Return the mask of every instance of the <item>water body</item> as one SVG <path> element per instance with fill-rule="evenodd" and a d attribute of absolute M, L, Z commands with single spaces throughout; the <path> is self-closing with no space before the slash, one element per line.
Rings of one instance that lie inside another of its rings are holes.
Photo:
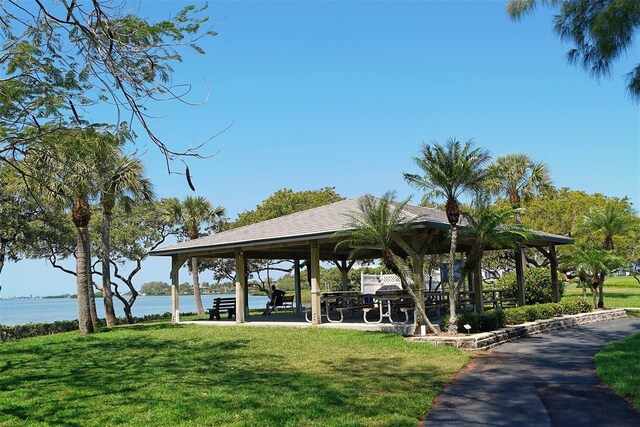
<path fill-rule="evenodd" d="M 77 300 L 68 298 L 57 298 L 53 299 L 30 299 L 0 300 L 0 325 L 13 325 L 31 323 L 45 323 L 63 320 L 72 320 L 77 319 Z M 134 304 L 132 309 L 133 315 L 139 317 L 152 314 L 162 314 L 171 311 L 171 296 L 139 296 Z M 182 295 L 180 299 L 180 311 L 184 313 L 195 312 L 195 303 L 192 295 Z M 249 296 L 249 308 L 264 308 L 268 300 L 268 296 Z M 234 294 L 220 294 L 218 295 L 203 295 L 202 299 L 205 309 L 213 306 L 213 297 L 234 297 Z M 114 297 L 114 303 L 117 317 L 124 317 L 123 304 Z M 98 316 L 104 318 L 104 306 L 102 298 L 96 298 L 96 305 Z"/>

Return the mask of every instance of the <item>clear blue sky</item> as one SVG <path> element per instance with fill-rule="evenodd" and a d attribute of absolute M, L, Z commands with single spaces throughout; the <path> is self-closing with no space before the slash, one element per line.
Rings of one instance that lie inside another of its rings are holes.
<path fill-rule="evenodd" d="M 153 107 L 152 112 L 163 117 L 151 123 L 158 134 L 174 148 L 194 145 L 234 124 L 208 146 L 212 159 L 189 162 L 198 194 L 227 207 L 230 216 L 254 207 L 280 187 L 304 190 L 332 186 L 345 198 L 396 189 L 401 197 L 418 194 L 402 180 L 402 172 L 417 172 L 411 161 L 422 143 L 454 137 L 463 141 L 472 138 L 495 155 L 521 151 L 548 163 L 555 185 L 620 197 L 629 196 L 637 209 L 640 198 L 640 110 L 626 94 L 623 76 L 640 60 L 638 41 L 628 56 L 617 62 L 610 79 L 596 81 L 581 69 L 568 65 L 565 55 L 570 46 L 562 43 L 552 31 L 551 12 L 543 9 L 517 24 L 507 18 L 503 1 L 435 2 L 308 1 L 212 2 L 207 10 L 219 35 L 204 42 L 206 56 L 187 54 L 176 70 L 176 81 L 193 83 L 191 101 L 205 103 L 196 107 L 168 104 Z M 25 261 L 7 265 L 0 278 L 3 288 L 0 296 L 45 295 L 76 292 L 74 278 L 49 268 L 45 261 Z M 158 151 L 142 135 L 137 143 L 160 197 L 192 195 L 182 176 L 168 175 Z M 158 20 L 178 11 L 187 2 L 143 1 L 138 13 Z M 169 259 L 163 258 L 146 261 L 137 282 L 169 279 Z M 206 272 L 201 280 L 212 280 Z"/>

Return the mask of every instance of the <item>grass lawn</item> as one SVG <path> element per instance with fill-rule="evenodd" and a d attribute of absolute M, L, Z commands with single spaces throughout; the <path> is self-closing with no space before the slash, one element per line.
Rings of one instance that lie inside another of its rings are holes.
<path fill-rule="evenodd" d="M 453 348 L 406 342 L 398 335 L 336 330 L 244 327 L 176 326 L 165 324 L 145 324 L 101 330 L 89 336 L 80 337 L 74 332 L 15 341 L 0 345 L 0 426 L 41 425 L 90 426 L 117 425 L 264 426 L 415 426 L 446 382 L 470 357 Z"/>
<path fill-rule="evenodd" d="M 640 333 L 619 341 L 612 343 L 604 347 L 595 357 L 597 373 L 600 379 L 614 389 L 620 395 L 631 400 L 634 406 L 640 410 Z"/>
<path fill-rule="evenodd" d="M 640 289 L 640 284 L 635 280 L 633 276 L 610 276 L 606 278 L 604 286 L 605 288 L 611 286 L 609 287 L 626 288 L 635 288 Z"/>
<path fill-rule="evenodd" d="M 618 288 L 610 286 L 605 286 L 603 290 L 604 292 L 604 305 L 608 308 L 617 308 L 636 307 L 640 308 L 640 287 L 635 288 Z M 564 296 L 582 296 L 582 288 L 575 285 L 574 283 L 565 288 Z M 589 301 L 591 302 L 592 298 L 590 290 L 587 290 L 587 296 Z"/>

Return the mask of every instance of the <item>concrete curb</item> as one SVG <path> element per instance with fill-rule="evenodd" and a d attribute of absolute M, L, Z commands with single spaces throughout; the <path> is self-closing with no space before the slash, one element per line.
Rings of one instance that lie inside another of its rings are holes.
<path fill-rule="evenodd" d="M 625 309 L 607 309 L 573 315 L 566 315 L 549 319 L 545 319 L 518 325 L 513 325 L 494 331 L 469 335 L 447 336 L 417 336 L 405 338 L 409 341 L 416 342 L 423 342 L 440 345 L 449 345 L 467 351 L 482 351 L 513 340 L 543 332 L 573 327 L 580 325 L 612 320 L 626 317 Z"/>

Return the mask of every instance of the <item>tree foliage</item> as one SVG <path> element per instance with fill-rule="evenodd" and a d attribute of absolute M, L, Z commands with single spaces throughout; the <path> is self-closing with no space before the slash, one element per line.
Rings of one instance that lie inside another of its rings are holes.
<path fill-rule="evenodd" d="M 228 224 L 229 229 L 251 224 L 287 215 L 297 212 L 325 205 L 339 201 L 344 200 L 344 198 L 335 192 L 335 187 L 325 187 L 320 189 L 295 192 L 287 188 L 279 189 L 271 195 L 253 210 L 240 213 L 236 221 Z"/>
<path fill-rule="evenodd" d="M 359 203 L 359 211 L 350 214 L 349 233 L 348 238 L 339 242 L 335 248 L 345 247 L 350 249 L 350 258 L 356 258 L 363 253 L 367 254 L 373 249 L 379 251 L 384 266 L 400 278 L 402 288 L 408 292 L 412 299 L 416 309 L 417 323 L 427 326 L 431 332 L 437 334 L 437 332 L 427 317 L 421 292 L 416 295 L 416 291 L 421 291 L 424 284 L 422 278 L 413 276 L 410 261 L 406 260 L 395 251 L 393 245 L 402 233 L 408 231 L 410 226 L 404 210 L 409 200 L 396 201 L 394 192 L 387 192 L 379 199 L 369 195 L 362 198 Z"/>
<path fill-rule="evenodd" d="M 507 197 L 512 208 L 516 209 L 521 207 L 521 200 L 528 201 L 535 195 L 549 191 L 553 188 L 548 167 L 544 162 L 536 162 L 530 156 L 520 153 L 516 153 L 498 157 L 489 167 L 489 176 L 487 182 L 487 188 L 495 194 Z"/>
<path fill-rule="evenodd" d="M 554 19 L 554 30 L 561 39 L 575 45 L 567 54 L 569 63 L 580 65 L 593 76 L 597 78 L 610 75 L 613 62 L 631 49 L 640 27 L 640 3 L 636 0 L 510 0 L 507 6 L 507 11 L 511 18 L 517 20 L 532 12 L 540 4 L 558 8 L 558 13 Z M 640 100 L 640 63 L 625 76 L 629 93 L 636 102 Z"/>
<path fill-rule="evenodd" d="M 202 27 L 208 19 L 203 13 L 205 8 L 185 7 L 170 19 L 157 22 L 152 22 L 136 14 L 135 5 L 128 1 L 119 2 L 108 0 L 85 1 L 81 0 L 25 3 L 11 0 L 0 3 L 0 30 L 3 36 L 0 64 L 4 71 L 0 84 L 0 157 L 7 158 L 22 153 L 29 144 L 43 135 L 60 128 L 86 126 L 98 109 L 104 114 L 104 105 L 110 105 L 112 116 L 102 120 L 119 124 L 125 117 L 139 124 L 168 159 L 177 154 L 196 155 L 195 149 L 179 152 L 169 147 L 151 131 L 147 106 L 152 102 L 167 100 L 184 100 L 190 86 L 176 83 L 173 67 L 181 59 L 185 46 L 200 54 L 205 52 L 197 44 L 201 37 L 215 35 L 213 31 Z"/>

